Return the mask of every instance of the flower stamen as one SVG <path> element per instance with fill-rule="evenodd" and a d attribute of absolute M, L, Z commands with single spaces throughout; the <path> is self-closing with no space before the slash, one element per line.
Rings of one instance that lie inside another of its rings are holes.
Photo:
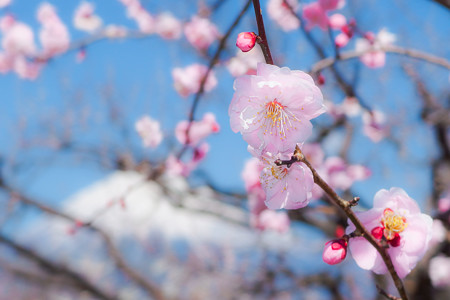
<path fill-rule="evenodd" d="M 400 215 L 395 213 L 392 209 L 388 208 L 386 208 L 383 213 L 383 216 L 381 220 L 381 224 L 382 224 L 384 228 L 383 233 L 386 239 L 389 241 L 393 240 L 397 235 L 405 230 L 407 226 L 406 218 Z"/>

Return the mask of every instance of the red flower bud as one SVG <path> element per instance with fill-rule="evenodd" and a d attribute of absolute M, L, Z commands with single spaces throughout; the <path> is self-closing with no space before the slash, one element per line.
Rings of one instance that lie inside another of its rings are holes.
<path fill-rule="evenodd" d="M 345 259 L 347 252 L 347 242 L 343 239 L 338 239 L 336 240 L 328 241 L 325 245 L 324 251 L 322 257 L 324 262 L 328 264 L 333 265 L 340 263 Z"/>
<path fill-rule="evenodd" d="M 236 45 L 241 51 L 246 52 L 250 51 L 255 45 L 257 36 L 254 32 L 240 32 L 237 38 Z"/>

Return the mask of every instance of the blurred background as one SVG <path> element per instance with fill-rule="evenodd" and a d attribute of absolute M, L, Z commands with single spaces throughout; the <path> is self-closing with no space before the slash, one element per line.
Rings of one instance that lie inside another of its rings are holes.
<path fill-rule="evenodd" d="M 338 266 L 330 266 L 321 261 L 324 243 L 341 235 L 346 225 L 346 217 L 317 191 L 308 207 L 295 211 L 268 211 L 262 203 L 264 196 L 250 187 L 258 182 L 258 170 L 241 135 L 231 132 L 227 108 L 233 96 L 233 82 L 237 75 L 253 74 L 257 63 L 265 60 L 258 46 L 244 54 L 235 45 L 238 32 L 257 31 L 251 0 L 157 1 L 146 0 L 72 1 L 0 0 L 0 172 L 0 299 L 384 299 L 375 286 L 396 294 L 390 278 L 359 269 L 350 256 Z M 276 65 L 309 72 L 323 92 L 328 112 L 313 120 L 313 135 L 303 147 L 308 158 L 328 182 L 345 198 L 360 197 L 359 211 L 371 207 L 374 194 L 382 188 L 402 187 L 436 223 L 432 244 L 426 255 L 404 282 L 411 299 L 448 299 L 450 295 L 450 132 L 450 90 L 449 86 L 450 52 L 450 5 L 449 1 L 357 0 L 336 1 L 335 7 L 307 14 L 314 1 L 262 1 L 261 5 L 268 41 Z M 199 142 L 184 144 L 187 123 L 197 134 Z"/>

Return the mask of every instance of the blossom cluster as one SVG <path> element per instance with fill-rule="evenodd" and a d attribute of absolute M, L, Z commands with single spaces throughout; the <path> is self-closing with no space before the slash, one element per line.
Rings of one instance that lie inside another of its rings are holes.
<path fill-rule="evenodd" d="M 165 165 L 168 173 L 176 175 L 187 176 L 191 173 L 206 156 L 210 148 L 209 144 L 204 141 L 209 135 L 220 132 L 220 126 L 217 122 L 214 113 L 205 113 L 202 120 L 190 122 L 186 120 L 180 121 L 175 128 L 174 135 L 178 142 L 185 146 L 190 146 L 193 150 L 192 157 L 187 161 L 182 161 L 180 158 L 173 154 L 168 155 Z M 155 149 L 160 145 L 163 140 L 163 134 L 161 128 L 160 123 L 148 116 L 142 116 L 135 124 L 135 128 L 141 139 L 144 147 Z"/>
<path fill-rule="evenodd" d="M 0 54 L 0 73 L 15 72 L 23 79 L 36 79 L 46 62 L 55 56 L 67 52 L 72 44 L 68 26 L 61 21 L 54 6 L 44 1 L 37 10 L 36 17 L 41 26 L 38 36 L 41 47 L 36 47 L 34 33 L 30 26 L 17 20 L 11 13 L 0 18 L 0 29 L 2 36 Z M 126 15 L 136 22 L 139 32 L 148 35 L 156 34 L 164 39 L 171 40 L 180 39 L 183 34 L 194 49 L 204 52 L 220 37 L 220 33 L 216 25 L 207 18 L 195 15 L 188 21 L 183 22 L 167 11 L 156 14 L 150 13 L 142 4 L 140 0 L 117 0 L 125 6 Z M 111 24 L 104 25 L 104 21 L 95 12 L 95 7 L 92 3 L 84 1 L 75 9 L 73 16 L 73 28 L 101 37 L 112 38 L 121 38 L 126 37 L 130 30 L 122 26 Z M 81 61 L 86 57 L 86 50 L 84 46 L 79 49 L 76 60 Z M 11 1 L 1 1 L 0 8 L 11 5 Z"/>
<path fill-rule="evenodd" d="M 229 108 L 229 112 L 231 127 L 234 132 L 241 132 L 244 139 L 249 145 L 249 150 L 253 156 L 259 159 L 263 167 L 260 176 L 261 184 L 266 196 L 266 205 L 272 209 L 294 209 L 306 206 L 312 197 L 313 179 L 311 171 L 305 164 L 298 162 L 289 166 L 276 164 L 280 160 L 288 160 L 292 155 L 297 145 L 302 145 L 312 132 L 312 125 L 310 120 L 325 112 L 322 93 L 309 75 L 303 72 L 286 68 L 281 68 L 263 63 L 258 63 L 256 75 L 244 75 L 237 78 L 234 84 L 235 92 Z"/>

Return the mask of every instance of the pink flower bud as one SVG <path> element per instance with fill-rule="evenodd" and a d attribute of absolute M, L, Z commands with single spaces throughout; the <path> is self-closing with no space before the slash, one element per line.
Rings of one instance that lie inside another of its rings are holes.
<path fill-rule="evenodd" d="M 255 45 L 257 36 L 256 35 L 254 32 L 240 32 L 237 38 L 236 45 L 241 51 L 246 52 L 250 51 L 254 46 Z"/>
<path fill-rule="evenodd" d="M 328 241 L 325 245 L 324 251 L 322 257 L 324 262 L 328 264 L 333 265 L 340 263 L 345 259 L 347 252 L 347 242 L 343 239 L 336 239 L 338 240 L 334 240 Z"/>
<path fill-rule="evenodd" d="M 329 18 L 329 24 L 331 28 L 336 30 L 341 28 L 346 25 L 347 21 L 345 16 L 337 13 L 332 15 Z"/>
<path fill-rule="evenodd" d="M 348 35 L 344 33 L 339 33 L 335 38 L 335 43 L 336 47 L 341 48 L 347 45 L 350 39 L 349 39 Z"/>

